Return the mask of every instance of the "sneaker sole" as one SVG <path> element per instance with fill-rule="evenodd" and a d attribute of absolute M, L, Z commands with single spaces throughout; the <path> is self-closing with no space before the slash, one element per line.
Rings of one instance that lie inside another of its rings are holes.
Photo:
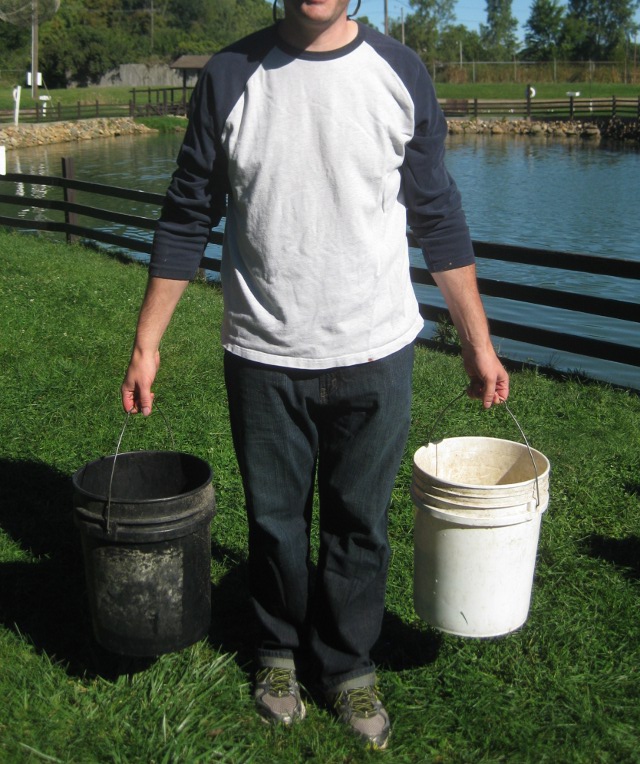
<path fill-rule="evenodd" d="M 305 703 L 301 703 L 301 709 L 299 714 L 287 721 L 281 718 L 264 714 L 259 710 L 257 711 L 261 721 L 265 724 L 271 726 L 276 726 L 281 725 L 287 727 L 291 726 L 305 719 L 307 714 Z"/>

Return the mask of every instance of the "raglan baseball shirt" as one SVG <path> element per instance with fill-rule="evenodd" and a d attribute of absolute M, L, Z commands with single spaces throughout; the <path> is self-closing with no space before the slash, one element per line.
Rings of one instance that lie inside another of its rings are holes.
<path fill-rule="evenodd" d="M 428 73 L 417 55 L 396 41 L 361 24 L 355 41 L 330 53 L 293 50 L 278 37 L 276 25 L 252 35 L 213 56 L 201 74 L 193 96 L 190 121 L 154 239 L 150 274 L 171 279 L 193 279 L 212 227 L 226 214 L 221 272 L 225 309 L 221 340 L 226 350 L 253 361 L 293 368 L 320 369 L 357 364 L 383 358 L 411 343 L 423 327 L 409 273 L 407 223 L 420 242 L 429 268 L 437 272 L 473 263 L 473 251 L 457 187 L 444 166 L 444 144 L 447 128 Z"/>

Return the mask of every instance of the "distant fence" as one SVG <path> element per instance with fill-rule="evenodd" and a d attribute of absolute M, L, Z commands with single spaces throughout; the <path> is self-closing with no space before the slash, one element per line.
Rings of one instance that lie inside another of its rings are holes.
<path fill-rule="evenodd" d="M 149 255 L 152 247 L 151 234 L 156 225 L 155 218 L 118 212 L 77 201 L 76 194 L 131 200 L 138 205 L 149 204 L 159 208 L 164 198 L 161 194 L 114 187 L 75 179 L 72 160 L 63 160 L 63 177 L 11 173 L 0 176 L 0 190 L 12 185 L 12 193 L 0 193 L 0 203 L 53 211 L 59 214 L 58 220 L 36 219 L 0 215 L 0 226 L 63 233 L 69 241 L 79 238 L 103 243 L 122 249 Z M 638 303 L 510 282 L 502 279 L 479 278 L 479 287 L 483 296 L 502 298 L 522 304 L 551 307 L 570 314 L 575 312 L 636 323 L 640 322 Z M 476 257 L 483 259 L 590 274 L 599 279 L 604 276 L 633 280 L 640 280 L 640 262 L 474 241 Z M 490 316 L 492 334 L 502 338 L 567 353 L 640 367 L 640 348 L 619 343 L 528 325 L 523 322 L 498 320 Z M 105 231 L 78 222 L 80 217 L 117 224 L 129 231 L 142 231 L 142 238 Z M 420 309 L 424 319 L 436 322 L 448 314 L 445 309 L 421 302 Z M 433 286 L 434 282 L 426 268 L 411 267 L 413 285 Z M 220 272 L 220 259 L 206 256 L 201 261 L 201 269 Z M 60 189 L 62 198 L 46 198 L 45 188 Z M 212 231 L 209 243 L 221 245 L 223 233 Z M 29 186 L 38 188 L 38 195 L 26 193 Z M 416 246 L 415 240 L 409 234 L 409 245 Z M 535 285 L 537 278 L 532 277 L 529 281 Z M 433 341 L 426 340 L 424 344 L 435 345 Z"/>
<path fill-rule="evenodd" d="M 577 93 L 560 99 L 527 98 L 511 100 L 489 99 L 439 99 L 446 117 L 488 118 L 529 118 L 535 120 L 606 120 L 610 119 L 627 120 L 640 120 L 640 98 L 623 98 L 614 96 L 609 98 L 588 98 Z M 193 88 L 174 87 L 162 88 L 132 88 L 129 104 L 104 104 L 99 101 L 64 105 L 45 101 L 36 104 L 32 108 L 20 110 L 20 121 L 27 122 L 71 121 L 92 118 L 129 116 L 133 117 L 174 115 L 186 117 Z M 5 110 L 0 113 L 0 121 L 13 120 L 13 111 Z"/>
<path fill-rule="evenodd" d="M 636 84 L 640 82 L 640 70 L 637 59 L 638 46 L 634 46 L 623 61 L 608 62 L 604 61 L 563 61 L 559 60 L 539 61 L 528 61 L 515 58 L 510 61 L 470 61 L 428 62 L 427 66 L 434 80 L 439 83 L 472 84 L 483 83 L 556 83 L 560 82 L 573 83 L 619 83 Z"/>
<path fill-rule="evenodd" d="M 563 99 L 546 99 L 528 98 L 524 100 L 441 99 L 440 102 L 446 117 L 464 117 L 476 119 L 482 118 L 511 117 L 530 118 L 536 120 L 581 120 L 612 119 L 627 120 L 640 119 L 640 98 L 620 98 L 614 96 L 610 98 L 590 98 L 570 95 Z"/>
<path fill-rule="evenodd" d="M 141 88 L 134 88 L 130 91 L 131 99 L 129 104 L 131 116 L 169 115 L 187 115 L 189 101 L 194 87 L 185 87 Z"/>
<path fill-rule="evenodd" d="M 186 116 L 193 87 L 145 87 L 131 89 L 129 103 L 102 103 L 98 100 L 89 102 L 80 100 L 73 104 L 64 104 L 47 99 L 42 99 L 29 108 L 20 108 L 19 121 L 27 123 L 70 121 L 98 118 L 160 116 Z M 0 110 L 0 122 L 13 121 L 15 110 Z"/>

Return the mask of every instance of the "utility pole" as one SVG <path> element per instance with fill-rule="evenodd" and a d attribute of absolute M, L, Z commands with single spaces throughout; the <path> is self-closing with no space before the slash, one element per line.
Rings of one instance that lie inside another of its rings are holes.
<path fill-rule="evenodd" d="M 389 35 L 388 14 L 388 0 L 384 0 L 384 31 L 385 35 Z"/>
<path fill-rule="evenodd" d="M 155 15 L 154 6 L 154 1 L 150 0 L 150 17 L 151 15 L 150 24 L 150 48 L 152 54 L 154 45 L 154 19 Z"/>
<path fill-rule="evenodd" d="M 32 0 L 32 25 L 31 76 L 32 98 L 37 101 L 38 97 L 38 72 L 39 68 L 38 55 L 38 0 Z"/>

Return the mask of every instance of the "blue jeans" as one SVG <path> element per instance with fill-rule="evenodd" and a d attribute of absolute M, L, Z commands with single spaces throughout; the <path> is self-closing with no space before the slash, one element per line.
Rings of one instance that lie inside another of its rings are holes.
<path fill-rule="evenodd" d="M 289 369 L 250 362 L 226 352 L 225 374 L 234 444 L 243 481 L 249 525 L 249 585 L 261 635 L 257 660 L 262 665 L 290 666 L 302 656 L 311 659 L 326 692 L 374 682 L 376 671 L 369 654 L 381 630 L 390 549 L 387 534 L 389 500 L 406 442 L 410 419 L 413 349 L 413 344 L 384 359 L 360 365 L 316 371 Z M 319 499 L 319 553 L 315 582 L 311 581 L 310 528 L 316 473 Z"/>

